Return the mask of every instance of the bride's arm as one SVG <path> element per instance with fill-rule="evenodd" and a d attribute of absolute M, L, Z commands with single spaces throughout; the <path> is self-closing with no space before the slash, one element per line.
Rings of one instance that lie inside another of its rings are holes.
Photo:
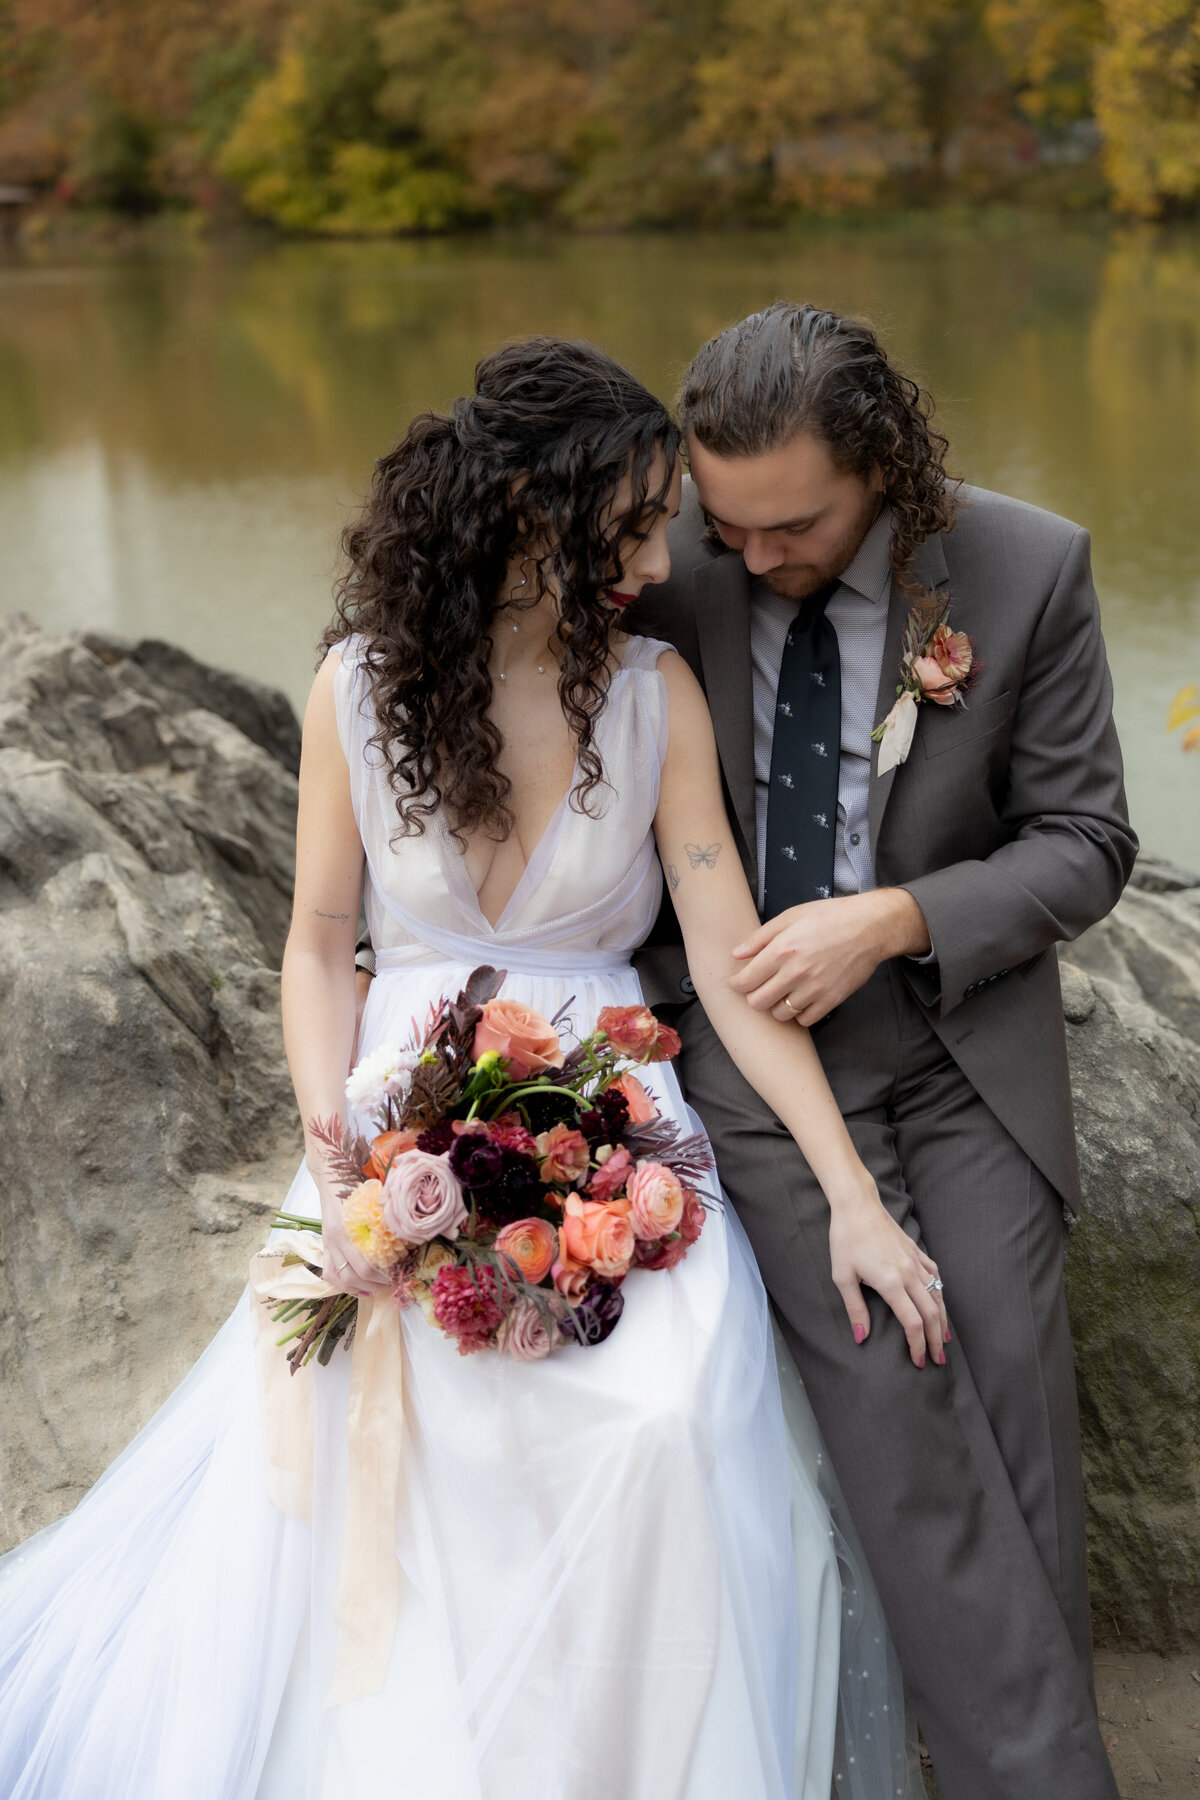
<path fill-rule="evenodd" d="M 346 1119 L 345 1084 L 356 1033 L 355 951 L 365 856 L 351 804 L 349 773 L 337 730 L 333 686 L 340 659 L 335 651 L 328 655 L 315 681 L 305 713 L 300 774 L 293 912 L 282 968 L 282 1004 L 285 1048 L 305 1134 L 307 1164 L 322 1194 L 327 1275 L 340 1279 L 344 1262 L 361 1274 L 356 1255 L 340 1231 L 340 1209 L 334 1205 L 319 1146 L 308 1129 L 313 1118 Z"/>
<path fill-rule="evenodd" d="M 732 956 L 732 947 L 758 927 L 757 912 L 732 840 L 722 795 L 716 747 L 707 706 L 696 679 L 681 658 L 669 652 L 658 663 L 669 690 L 670 734 L 655 822 L 658 847 L 683 932 L 691 978 L 707 1016 L 739 1070 L 793 1136 L 829 1201 L 832 1274 L 860 1342 L 870 1327 L 860 1283 L 880 1293 L 905 1330 L 913 1362 L 923 1364 L 927 1345 L 936 1362 L 943 1360 L 945 1316 L 939 1299 L 924 1290 L 935 1267 L 884 1209 L 873 1180 L 856 1153 L 807 1030 L 754 1010 L 732 984 L 742 965 Z"/>

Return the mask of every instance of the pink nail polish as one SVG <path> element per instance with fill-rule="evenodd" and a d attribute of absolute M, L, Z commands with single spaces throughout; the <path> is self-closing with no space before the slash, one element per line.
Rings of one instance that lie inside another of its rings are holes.
<path fill-rule="evenodd" d="M 861 1344 L 866 1339 L 868 1332 L 867 1327 L 861 1324 L 854 1324 L 853 1331 L 854 1338 L 857 1344 Z"/>
<path fill-rule="evenodd" d="M 918 1368 L 922 1370 L 926 1367 L 926 1357 L 923 1355 L 918 1364 Z"/>
<path fill-rule="evenodd" d="M 946 1362 L 946 1357 L 943 1350 L 937 1356 L 935 1360 L 939 1366 L 944 1366 Z"/>
<path fill-rule="evenodd" d="M 944 1342 L 949 1343 L 953 1341 L 952 1334 L 948 1327 L 944 1334 Z"/>

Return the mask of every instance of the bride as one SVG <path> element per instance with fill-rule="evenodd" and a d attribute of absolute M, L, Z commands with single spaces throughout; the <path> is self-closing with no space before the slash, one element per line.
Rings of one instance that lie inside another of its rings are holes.
<path fill-rule="evenodd" d="M 310 1490 L 285 1512 L 268 1498 L 266 1441 L 278 1427 L 259 1388 L 247 1296 L 174 1396 L 71 1516 L 0 1561 L 0 1791 L 10 1800 L 546 1800 L 804 1800 L 881 1800 L 910 1791 L 898 1684 L 870 1583 L 830 1511 L 831 1488 L 803 1391 L 786 1363 L 782 1401 L 764 1291 L 736 1219 L 716 1208 L 688 1258 L 669 1272 L 629 1274 L 621 1324 L 603 1344 L 527 1365 L 492 1351 L 465 1357 L 413 1307 L 402 1313 L 404 1434 L 395 1548 L 404 1578 L 385 1674 L 330 1696 L 339 1632 L 336 1590 L 346 1523 L 350 1357 L 311 1367 L 315 1446 Z M 451 416 L 422 415 L 378 465 L 369 502 L 345 538 L 350 564 L 304 723 L 294 916 L 282 973 L 287 1052 L 303 1119 L 341 1113 L 356 1037 L 354 951 L 362 892 L 379 968 L 357 1029 L 357 1053 L 407 1041 L 429 1007 L 483 961 L 508 972 L 503 993 L 587 1033 L 602 1007 L 641 1001 L 629 957 L 654 922 L 665 867 L 697 991 L 736 1063 L 794 1137 L 821 1181 L 859 1280 L 920 1295 L 935 1355 L 945 1321 L 923 1293 L 934 1267 L 890 1219 L 853 1149 L 806 1032 L 755 1012 L 731 988 L 732 946 L 758 923 L 724 814 L 712 729 L 697 682 L 673 650 L 619 631 L 621 607 L 668 572 L 666 527 L 679 502 L 678 438 L 665 409 L 627 373 L 590 345 L 535 338 L 488 356 Z M 326 1275 L 355 1292 L 365 1276 L 315 1143 L 285 1209 L 323 1215 Z M 642 1071 L 662 1115 L 694 1130 L 669 1063 Z"/>

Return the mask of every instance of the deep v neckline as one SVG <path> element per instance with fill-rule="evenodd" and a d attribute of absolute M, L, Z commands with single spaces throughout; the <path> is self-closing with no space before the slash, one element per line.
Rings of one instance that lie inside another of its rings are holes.
<path fill-rule="evenodd" d="M 536 868 L 539 879 L 553 856 L 553 840 L 558 837 L 562 820 L 579 777 L 579 760 L 576 756 L 567 788 L 552 812 L 527 859 L 521 874 L 493 923 L 483 911 L 477 891 L 467 870 L 465 855 L 458 847 L 441 812 L 437 815 L 440 831 L 440 845 L 449 882 L 458 884 L 484 932 L 491 936 L 498 936 L 505 930 L 510 914 L 524 898 Z"/>
<path fill-rule="evenodd" d="M 522 873 L 493 924 L 483 911 L 477 891 L 467 871 L 465 855 L 458 847 L 442 812 L 438 811 L 439 845 L 448 884 L 457 888 L 485 934 L 491 937 L 500 936 L 510 924 L 510 916 L 524 899 L 535 878 L 539 881 L 552 860 L 555 845 L 563 820 L 580 777 L 578 752 L 573 761 L 569 783 L 528 857 Z M 597 738 L 613 715 L 617 683 L 628 670 L 623 659 L 613 673 L 604 710 L 597 722 Z"/>

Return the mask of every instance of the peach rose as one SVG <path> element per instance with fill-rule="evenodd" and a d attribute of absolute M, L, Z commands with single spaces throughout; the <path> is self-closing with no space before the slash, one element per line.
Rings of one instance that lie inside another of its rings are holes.
<path fill-rule="evenodd" d="M 372 1139 L 371 1154 L 366 1166 L 366 1173 L 381 1182 L 385 1179 L 391 1163 L 399 1156 L 415 1148 L 418 1133 L 410 1130 L 393 1130 L 381 1134 Z"/>
<path fill-rule="evenodd" d="M 542 1015 L 517 1001 L 508 999 L 493 999 L 485 1002 L 474 1037 L 473 1055 L 476 1062 L 487 1052 L 494 1052 L 507 1062 L 509 1075 L 518 1080 L 550 1068 L 560 1067 L 563 1061 L 563 1053 L 555 1027 Z"/>
<path fill-rule="evenodd" d="M 560 1260 L 585 1264 L 597 1274 L 608 1279 L 615 1279 L 626 1274 L 632 1260 L 636 1239 L 630 1217 L 631 1209 L 629 1201 L 624 1199 L 602 1204 L 582 1201 L 576 1194 L 566 1199 L 563 1225 L 560 1229 Z"/>
<path fill-rule="evenodd" d="M 640 1061 L 646 1059 L 654 1049 L 659 1031 L 658 1022 L 645 1004 L 638 1006 L 605 1007 L 598 1015 L 597 1030 L 604 1032 L 613 1048 L 619 1054 Z"/>
<path fill-rule="evenodd" d="M 929 655 L 915 658 L 910 663 L 910 673 L 920 686 L 923 697 L 940 705 L 955 705 L 959 681 L 959 677 L 945 672 L 936 657 Z"/>
<path fill-rule="evenodd" d="M 930 644 L 930 651 L 943 673 L 962 683 L 970 673 L 974 661 L 971 641 L 965 633 L 956 632 L 944 623 L 937 627 Z"/>
<path fill-rule="evenodd" d="M 536 1154 L 539 1160 L 541 1177 L 548 1184 L 573 1185 L 585 1175 L 589 1166 L 590 1152 L 587 1142 L 579 1131 L 560 1123 L 536 1138 Z"/>
<path fill-rule="evenodd" d="M 495 1241 L 495 1249 L 510 1261 L 524 1280 L 532 1284 L 538 1284 L 551 1269 L 558 1252 L 558 1234 L 554 1227 L 544 1219 L 530 1217 L 510 1223 L 499 1232 Z"/>
<path fill-rule="evenodd" d="M 660 1163 L 645 1161 L 640 1163 L 627 1183 L 627 1195 L 632 1208 L 631 1217 L 636 1237 L 645 1240 L 658 1239 L 676 1230 L 683 1215 L 685 1197 L 683 1187 L 674 1173 Z"/>
<path fill-rule="evenodd" d="M 346 1197 L 342 1204 L 343 1224 L 348 1238 L 355 1249 L 372 1267 L 381 1271 L 388 1269 L 400 1259 L 408 1246 L 391 1231 L 383 1218 L 382 1187 L 379 1179 L 370 1179 L 363 1182 Z"/>
<path fill-rule="evenodd" d="M 608 1202 L 619 1194 L 634 1166 L 632 1158 L 627 1148 L 620 1146 L 605 1157 L 604 1152 L 608 1147 L 603 1145 L 597 1155 L 604 1158 L 601 1166 L 590 1179 L 589 1190 L 592 1199 L 598 1202 Z"/>
<path fill-rule="evenodd" d="M 637 1124 L 651 1121 L 658 1116 L 658 1108 L 644 1086 L 634 1075 L 627 1073 L 618 1080 L 610 1084 L 610 1091 L 615 1090 L 624 1096 L 628 1105 L 630 1122 Z"/>

